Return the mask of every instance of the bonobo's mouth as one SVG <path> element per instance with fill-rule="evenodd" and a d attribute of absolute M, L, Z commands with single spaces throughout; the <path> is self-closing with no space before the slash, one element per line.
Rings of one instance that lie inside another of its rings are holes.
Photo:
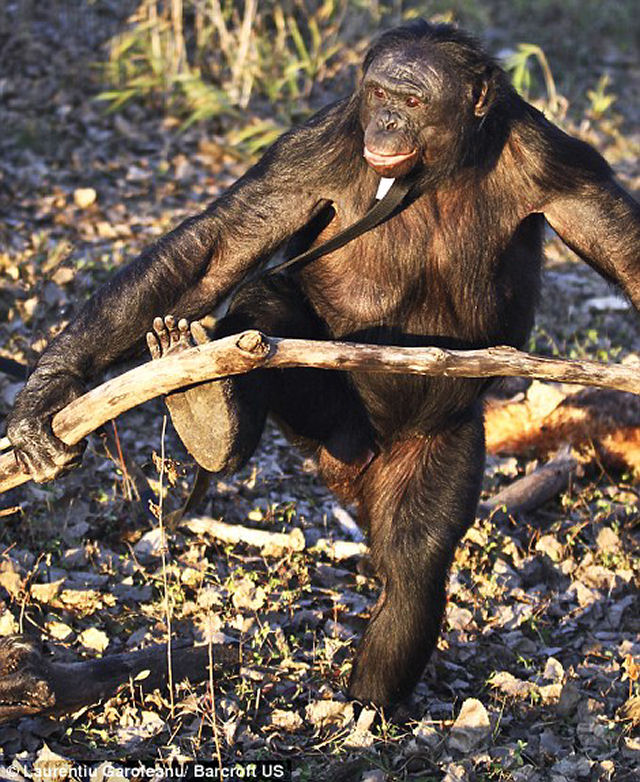
<path fill-rule="evenodd" d="M 364 155 L 365 159 L 370 166 L 380 174 L 393 174 L 397 176 L 407 173 L 410 169 L 418 153 L 417 149 L 404 153 L 388 155 L 375 152 L 365 146 L 364 149 Z"/>

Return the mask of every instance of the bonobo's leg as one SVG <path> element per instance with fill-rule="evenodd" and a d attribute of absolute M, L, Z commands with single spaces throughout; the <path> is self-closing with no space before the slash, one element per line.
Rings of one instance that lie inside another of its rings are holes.
<path fill-rule="evenodd" d="M 484 462 L 484 439 L 480 414 L 474 410 L 434 435 L 415 435 L 401 438 L 374 460 L 362 478 L 360 501 L 369 523 L 372 561 L 382 582 L 382 592 L 365 632 L 355 659 L 349 687 L 350 696 L 362 701 L 388 707 L 409 694 L 419 679 L 436 644 L 444 608 L 447 573 L 457 544 L 473 520 L 480 489 Z"/>
<path fill-rule="evenodd" d="M 174 424 L 187 448 L 201 465 L 212 472 L 234 472 L 242 466 L 253 452 L 260 438 L 267 413 L 271 413 L 294 439 L 313 448 L 324 446 L 325 457 L 341 465 L 358 465 L 357 471 L 367 464 L 375 449 L 371 427 L 360 400 L 343 373 L 301 368 L 284 370 L 259 370 L 246 374 L 200 384 L 168 396 L 167 403 Z M 248 329 L 256 328 L 270 335 L 314 339 L 328 338 L 327 330 L 294 281 L 282 276 L 274 276 L 243 286 L 234 297 L 227 315 L 217 324 L 212 337 L 219 338 Z M 207 338 L 194 324 L 189 335 L 188 323 L 170 318 L 154 320 L 155 333 L 148 336 L 152 356 L 159 357 Z"/>

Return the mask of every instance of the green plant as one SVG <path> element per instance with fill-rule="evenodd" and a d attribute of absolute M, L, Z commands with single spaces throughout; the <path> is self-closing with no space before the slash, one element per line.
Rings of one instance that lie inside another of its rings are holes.
<path fill-rule="evenodd" d="M 612 93 L 607 93 L 607 89 L 611 81 L 609 74 L 603 74 L 598 81 L 596 87 L 592 90 L 588 90 L 586 94 L 590 102 L 589 112 L 594 119 L 600 119 L 611 107 L 617 99 L 616 95 Z"/>
<path fill-rule="evenodd" d="M 549 110 L 552 114 L 557 113 L 559 106 L 559 98 L 554 79 L 548 61 L 544 52 L 538 45 L 527 43 L 519 43 L 515 52 L 508 56 L 505 61 L 505 69 L 511 73 L 513 84 L 517 91 L 528 99 L 530 94 L 532 83 L 532 66 L 531 61 L 537 62 L 542 72 L 546 90 L 546 99 Z"/>
<path fill-rule="evenodd" d="M 340 36 L 347 13 L 372 16 L 372 12 L 360 8 L 355 0 L 296 0 L 291 3 L 246 1 L 242 4 L 221 0 L 145 0 L 130 19 L 127 29 L 111 41 L 109 60 L 102 69 L 108 87 L 97 98 L 105 101 L 111 111 L 118 110 L 131 101 L 151 104 L 183 119 L 183 128 L 200 121 L 219 118 L 234 125 L 246 123 L 246 109 L 251 107 L 253 116 L 262 114 L 265 100 L 269 102 L 275 121 L 250 121 L 233 143 L 250 155 L 258 153 L 294 121 L 307 115 L 311 109 L 308 102 L 315 85 L 334 74 L 333 62 L 340 60 L 340 52 L 348 49 Z"/>
<path fill-rule="evenodd" d="M 224 90 L 204 81 L 198 68 L 176 76 L 175 83 L 182 91 L 187 108 L 187 116 L 182 126 L 183 130 L 194 123 L 208 120 L 221 116 L 236 117 L 240 114 L 232 104 L 228 95 Z"/>

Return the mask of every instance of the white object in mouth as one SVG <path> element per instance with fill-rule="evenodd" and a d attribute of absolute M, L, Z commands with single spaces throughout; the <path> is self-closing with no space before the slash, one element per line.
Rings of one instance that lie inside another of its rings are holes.
<path fill-rule="evenodd" d="M 386 195 L 389 191 L 395 180 L 394 178 L 389 178 L 381 177 L 376 195 L 376 200 L 382 200 Z"/>

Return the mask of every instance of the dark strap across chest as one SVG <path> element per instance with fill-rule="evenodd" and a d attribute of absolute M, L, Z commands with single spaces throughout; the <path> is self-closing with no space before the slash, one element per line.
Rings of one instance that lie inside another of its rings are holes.
<path fill-rule="evenodd" d="M 384 222 L 400 207 L 414 186 L 407 177 L 401 180 L 396 179 L 384 197 L 375 204 L 362 218 L 320 245 L 312 248 L 265 271 L 264 275 L 271 275 L 287 270 L 291 271 L 298 270 L 321 257 L 340 248 L 354 239 Z"/>

